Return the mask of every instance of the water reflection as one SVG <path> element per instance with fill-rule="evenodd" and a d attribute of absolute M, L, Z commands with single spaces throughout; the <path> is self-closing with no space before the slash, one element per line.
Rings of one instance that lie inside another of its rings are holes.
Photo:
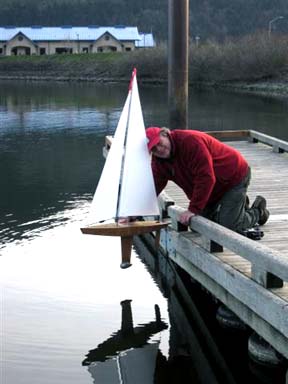
<path fill-rule="evenodd" d="M 97 346 L 97 348 L 90 350 L 81 365 L 88 366 L 88 369 L 94 379 L 94 383 L 111 384 L 118 383 L 137 384 L 152 384 L 154 380 L 154 375 L 159 344 L 159 340 L 158 342 L 147 343 L 150 338 L 163 330 L 169 327 L 161 318 L 159 306 L 155 304 L 155 320 L 133 327 L 133 320 L 131 304 L 131 300 L 125 300 L 120 302 L 122 309 L 121 328 L 109 338 Z"/>
<path fill-rule="evenodd" d="M 123 297 L 130 297 L 134 304 L 133 316 L 136 324 L 148 324 L 155 317 L 153 306 L 154 300 L 160 305 L 163 323 L 167 324 L 167 316 L 166 301 L 135 254 L 134 271 L 120 271 L 121 245 L 117 238 L 86 237 L 80 233 L 81 222 L 86 215 L 89 204 L 82 202 L 78 206 L 59 214 L 59 218 L 66 217 L 67 221 L 58 226 L 31 230 L 26 239 L 8 243 L 2 250 L 0 260 L 0 297 L 2 314 L 0 327 L 4 384 L 30 384 L 73 383 L 90 384 L 92 379 L 90 374 L 79 363 L 94 342 L 100 344 L 114 332 L 121 323 L 119 304 Z M 167 326 L 162 328 L 160 348 L 167 353 Z"/>
<path fill-rule="evenodd" d="M 152 336 L 161 331 L 168 328 L 167 324 L 161 320 L 160 310 L 158 305 L 155 305 L 155 321 L 140 325 L 136 327 L 133 326 L 133 321 L 131 305 L 131 300 L 125 300 L 120 303 L 122 308 L 121 329 L 113 334 L 112 336 L 102 343 L 98 345 L 97 349 L 90 350 L 82 365 L 89 365 L 93 362 L 105 361 L 123 351 L 133 348 L 140 348 L 144 346 Z"/>
<path fill-rule="evenodd" d="M 154 378 L 158 348 L 158 343 L 152 343 L 144 346 L 143 348 L 135 350 L 130 350 L 119 354 L 116 358 L 108 360 L 104 363 L 90 364 L 88 370 L 93 379 L 93 383 L 98 384 L 151 384 L 155 383 Z"/>

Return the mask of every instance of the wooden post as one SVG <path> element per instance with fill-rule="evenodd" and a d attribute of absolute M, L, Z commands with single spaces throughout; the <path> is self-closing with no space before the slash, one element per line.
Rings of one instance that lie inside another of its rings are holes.
<path fill-rule="evenodd" d="M 203 237 L 202 241 L 202 245 L 204 249 L 211 253 L 216 253 L 223 252 L 223 246 L 217 243 L 212 240 L 206 239 L 208 238 Z"/>
<path fill-rule="evenodd" d="M 284 283 L 283 280 L 269 272 L 264 270 L 258 265 L 252 264 L 251 275 L 252 279 L 266 288 L 282 288 Z"/>
<path fill-rule="evenodd" d="M 189 0 L 169 0 L 168 5 L 168 87 L 169 124 L 169 128 L 187 129 L 189 124 L 188 123 L 188 62 L 189 40 Z"/>

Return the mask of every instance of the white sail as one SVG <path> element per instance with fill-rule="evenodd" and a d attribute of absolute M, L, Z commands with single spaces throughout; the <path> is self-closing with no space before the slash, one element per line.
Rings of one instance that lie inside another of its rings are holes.
<path fill-rule="evenodd" d="M 136 76 L 134 79 L 131 98 L 130 113 L 128 117 L 127 139 L 122 184 L 119 209 L 119 216 L 148 216 L 159 215 L 159 209 L 155 189 L 151 165 L 151 161 L 147 145 L 147 140 L 138 90 Z"/>
<path fill-rule="evenodd" d="M 121 166 L 124 146 L 124 142 L 129 108 L 131 96 L 131 92 L 129 92 L 116 129 L 113 141 L 106 160 L 101 176 L 94 195 L 88 219 L 88 223 L 90 224 L 114 218 L 116 215 L 119 187 L 119 183 L 121 171 Z"/>
<path fill-rule="evenodd" d="M 129 92 L 115 132 L 115 134 L 92 202 L 91 211 L 88 220 L 90 224 L 111 219 L 117 217 L 117 204 L 118 206 L 118 217 L 135 216 L 153 216 L 159 215 L 159 210 L 150 161 L 150 156 L 148 150 L 142 111 L 139 96 L 136 75 L 134 74 Z M 121 194 L 119 197 L 119 184 L 122 184 L 120 189 Z M 125 139 L 126 135 L 126 144 L 124 149 Z"/>

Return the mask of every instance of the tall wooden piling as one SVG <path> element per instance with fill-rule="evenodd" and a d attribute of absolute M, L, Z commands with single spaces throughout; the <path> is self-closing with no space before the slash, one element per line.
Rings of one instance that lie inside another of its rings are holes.
<path fill-rule="evenodd" d="M 189 124 L 188 123 L 188 63 L 189 41 L 189 0 L 169 0 L 168 3 L 168 94 L 169 116 L 169 128 L 176 128 L 187 129 Z"/>

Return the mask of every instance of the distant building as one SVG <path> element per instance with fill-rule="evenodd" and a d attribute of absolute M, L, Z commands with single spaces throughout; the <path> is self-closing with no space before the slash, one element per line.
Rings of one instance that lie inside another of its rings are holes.
<path fill-rule="evenodd" d="M 146 33 L 148 34 L 142 33 L 140 33 L 140 40 L 136 41 L 135 46 L 136 44 L 136 48 L 150 48 L 155 47 L 156 44 L 155 43 L 154 38 L 152 33 Z"/>
<path fill-rule="evenodd" d="M 154 47 L 155 43 L 152 34 L 147 34 L 139 33 L 137 27 L 127 27 L 122 25 L 111 27 L 102 27 L 94 25 L 83 27 L 74 27 L 66 25 L 58 27 L 44 27 L 40 26 L 22 27 L 10 26 L 0 27 L 0 56 L 21 55 L 43 55 L 69 53 L 71 54 L 84 53 L 115 52 L 126 52 L 135 50 L 137 48 Z"/>

